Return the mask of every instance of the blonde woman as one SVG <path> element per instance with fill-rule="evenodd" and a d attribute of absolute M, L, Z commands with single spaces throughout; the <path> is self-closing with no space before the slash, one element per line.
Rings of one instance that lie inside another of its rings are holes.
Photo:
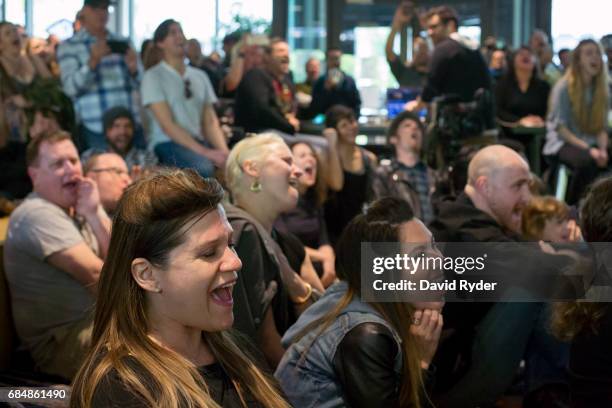
<path fill-rule="evenodd" d="M 543 154 L 558 156 L 558 160 L 572 169 L 572 175 L 567 197 L 568 204 L 575 204 L 581 197 L 585 188 L 594 180 L 601 170 L 607 168 L 609 161 L 607 128 L 608 108 L 608 96 L 607 73 L 603 63 L 602 52 L 599 46 L 595 41 L 588 39 L 581 41 L 573 52 L 569 69 L 563 78 L 557 82 L 551 93 L 547 123 L 547 140 L 543 149 Z"/>
<path fill-rule="evenodd" d="M 232 229 L 220 204 L 223 194 L 221 186 L 215 180 L 204 180 L 193 170 L 174 170 L 153 175 L 139 181 L 127 189 L 118 207 L 113 226 L 109 252 L 100 277 L 92 338 L 92 349 L 76 377 L 73 387 L 71 402 L 72 407 L 256 407 L 287 407 L 272 381 L 249 360 L 227 331 L 233 325 L 232 290 L 241 272 L 241 262 L 231 246 Z"/>
<path fill-rule="evenodd" d="M 247 336 L 263 355 L 271 367 L 276 367 L 285 352 L 279 339 L 301 312 L 313 302 L 313 291 L 324 291 L 323 287 L 301 242 L 291 234 L 278 232 L 272 226 L 281 213 L 295 208 L 298 198 L 298 180 L 302 171 L 294 164 L 292 152 L 279 136 L 272 134 L 261 134 L 241 141 L 231 150 L 226 167 L 226 180 L 232 195 L 234 206 L 226 206 L 228 218 L 234 230 L 234 241 L 236 249 L 243 262 L 243 271 L 239 276 L 234 294 L 236 318 L 234 327 Z"/>

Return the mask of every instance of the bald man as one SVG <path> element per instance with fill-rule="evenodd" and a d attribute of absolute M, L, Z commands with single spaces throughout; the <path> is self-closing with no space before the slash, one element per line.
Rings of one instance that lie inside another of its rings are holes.
<path fill-rule="evenodd" d="M 520 242 L 520 222 L 523 209 L 530 199 L 529 183 L 530 173 L 528 163 L 512 149 L 499 145 L 482 148 L 470 161 L 468 169 L 468 180 L 463 193 L 453 201 L 444 201 L 438 204 L 436 219 L 429 226 L 437 242 L 483 242 L 506 243 L 510 245 L 500 245 L 497 253 L 488 253 L 488 262 L 494 262 L 498 273 L 544 279 L 547 273 L 553 274 L 562 265 L 569 263 L 566 257 L 544 254 L 534 242 L 533 247 L 517 249 L 512 243 Z M 441 397 L 438 406 L 455 407 L 491 406 L 510 386 L 521 361 L 525 355 L 527 344 L 534 331 L 540 328 L 538 321 L 545 307 L 542 303 L 478 303 L 447 303 L 444 309 L 445 329 L 450 334 L 439 348 L 435 363 L 439 374 L 437 381 L 450 390 Z M 564 360 L 560 359 L 560 367 L 553 367 L 562 373 Z"/>

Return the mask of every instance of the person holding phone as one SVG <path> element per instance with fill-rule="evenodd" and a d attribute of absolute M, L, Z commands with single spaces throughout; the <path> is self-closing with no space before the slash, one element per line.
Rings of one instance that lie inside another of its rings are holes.
<path fill-rule="evenodd" d="M 61 71 L 61 78 L 64 92 L 73 99 L 76 113 L 81 120 L 80 149 L 93 148 L 106 149 L 106 143 L 103 133 L 103 114 L 107 109 L 117 106 L 124 106 L 132 111 L 137 124 L 140 125 L 138 89 L 140 82 L 138 56 L 127 40 L 107 31 L 106 26 L 109 14 L 107 9 L 113 2 L 109 0 L 85 0 L 81 13 L 82 19 L 82 29 L 61 44 L 58 49 L 58 60 Z M 137 140 L 142 139 L 142 131 L 138 125 L 137 131 Z"/>

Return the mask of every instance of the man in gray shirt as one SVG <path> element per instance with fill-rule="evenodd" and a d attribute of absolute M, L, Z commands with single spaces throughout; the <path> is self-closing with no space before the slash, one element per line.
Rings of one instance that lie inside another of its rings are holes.
<path fill-rule="evenodd" d="M 102 207 L 95 182 L 83 176 L 78 153 L 68 133 L 58 132 L 31 141 L 27 151 L 28 173 L 33 183 L 33 191 L 11 215 L 4 252 L 6 275 L 11 295 L 13 316 L 20 342 L 29 350 L 35 363 L 41 371 L 71 379 L 77 371 L 90 341 L 92 322 L 92 311 L 98 279 L 110 239 L 110 220 Z"/>

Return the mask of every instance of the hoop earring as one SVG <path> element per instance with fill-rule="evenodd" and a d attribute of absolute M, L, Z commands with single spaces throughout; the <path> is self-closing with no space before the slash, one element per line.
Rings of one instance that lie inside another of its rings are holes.
<path fill-rule="evenodd" d="M 258 179 L 254 180 L 250 187 L 250 191 L 257 193 L 261 192 L 262 188 L 261 184 Z"/>

